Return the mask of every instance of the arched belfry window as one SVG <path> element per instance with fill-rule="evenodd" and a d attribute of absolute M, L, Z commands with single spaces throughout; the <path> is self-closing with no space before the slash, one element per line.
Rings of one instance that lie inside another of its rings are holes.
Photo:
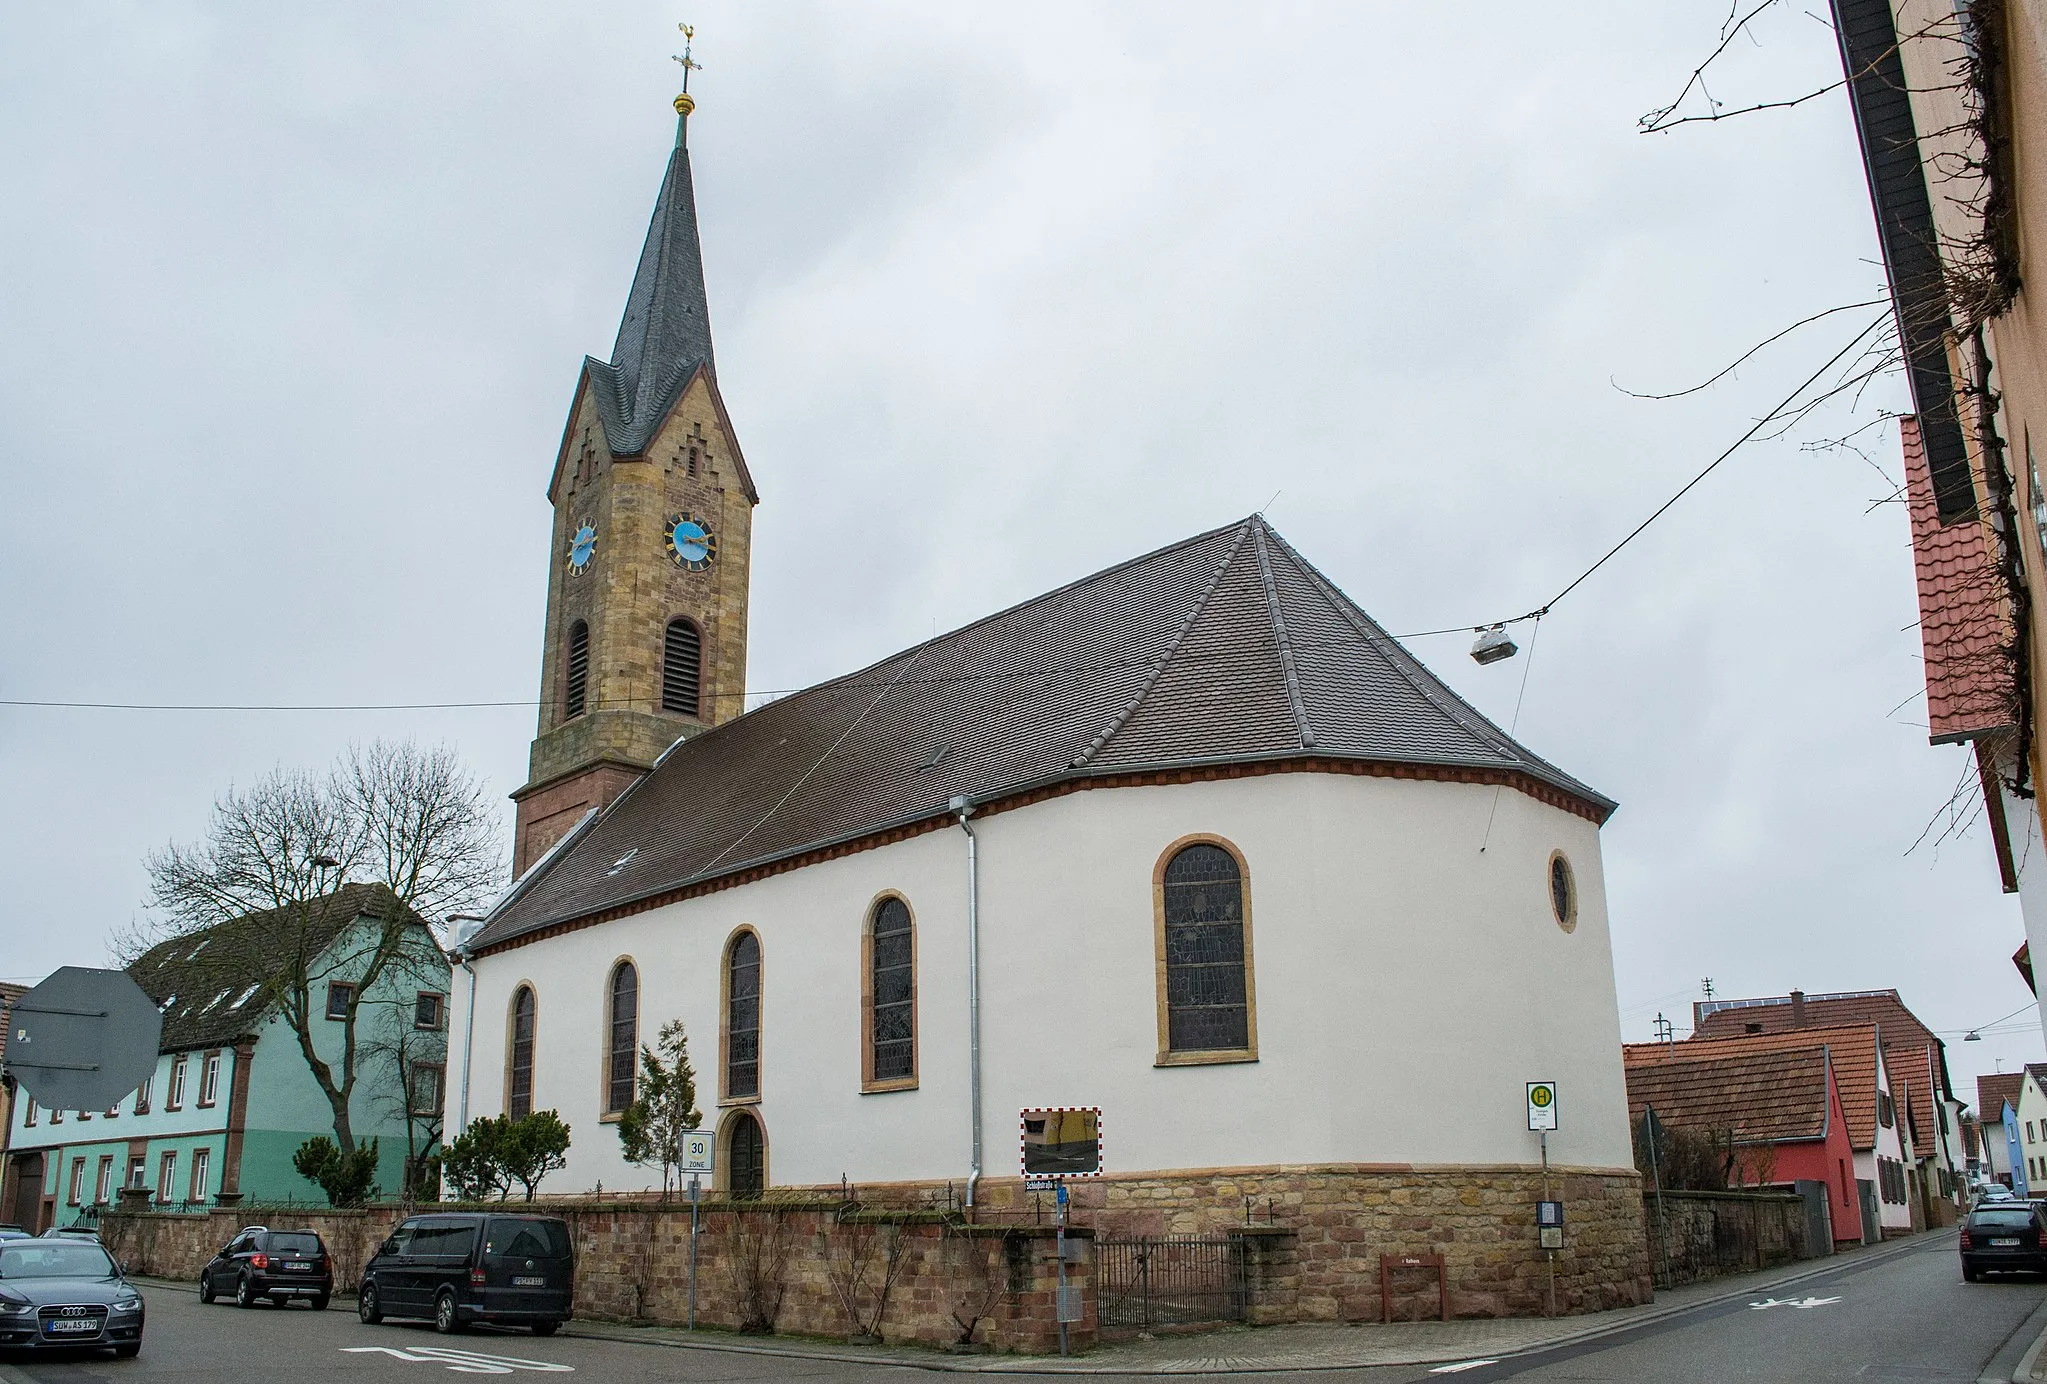
<path fill-rule="evenodd" d="M 1159 998 L 1159 1060 L 1161 1064 L 1252 1060 L 1256 1053 L 1251 940 L 1245 874 L 1239 855 L 1218 841 L 1200 839 L 1169 850 L 1158 873 L 1156 894 Z"/>
<path fill-rule="evenodd" d="M 638 983 L 636 967 L 629 961 L 620 961 L 612 972 L 608 997 L 608 1037 L 605 1112 L 611 1115 L 625 1111 L 635 1100 L 638 1039 Z"/>
<path fill-rule="evenodd" d="M 897 1089 L 916 1084 L 917 1068 L 914 924 L 905 900 L 892 895 L 878 901 L 869 915 L 864 959 L 866 966 L 863 988 L 867 1001 L 867 1029 L 864 1079 L 867 1091 Z"/>
<path fill-rule="evenodd" d="M 734 1200 L 760 1199 L 766 1187 L 766 1144 L 764 1132 L 758 1119 L 751 1111 L 741 1110 L 732 1113 L 727 1124 L 725 1158 L 727 1195 Z"/>
<path fill-rule="evenodd" d="M 523 1118 L 533 1110 L 533 1075 L 537 1010 L 536 995 L 530 986 L 521 984 L 515 991 L 510 1009 L 510 1036 L 506 1090 L 506 1112 L 513 1118 Z"/>
<path fill-rule="evenodd" d="M 724 1095 L 727 1100 L 752 1100 L 760 1095 L 761 977 L 761 954 L 758 936 L 749 930 L 740 932 L 728 947 L 725 982 L 725 1014 Z"/>
<path fill-rule="evenodd" d="M 571 627 L 568 640 L 565 685 L 565 719 L 581 715 L 585 711 L 589 657 L 589 632 L 586 622 L 578 620 Z"/>
<path fill-rule="evenodd" d="M 695 717 L 700 715 L 701 639 L 697 628 L 688 620 L 679 618 L 668 622 L 665 635 L 661 705 L 663 711 Z"/>

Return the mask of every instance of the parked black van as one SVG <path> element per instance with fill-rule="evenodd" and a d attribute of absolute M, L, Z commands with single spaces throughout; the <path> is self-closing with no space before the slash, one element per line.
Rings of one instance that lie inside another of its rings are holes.
<path fill-rule="evenodd" d="M 537 1335 L 549 1335 L 572 1316 L 574 1264 L 568 1227 L 563 1220 L 550 1216 L 488 1213 L 447 1213 L 416 1216 L 405 1220 L 364 1267 L 359 1288 L 359 1317 L 366 1324 L 377 1324 L 387 1316 L 432 1318 L 437 1331 L 451 1334 L 475 1322 L 528 1326 Z"/>

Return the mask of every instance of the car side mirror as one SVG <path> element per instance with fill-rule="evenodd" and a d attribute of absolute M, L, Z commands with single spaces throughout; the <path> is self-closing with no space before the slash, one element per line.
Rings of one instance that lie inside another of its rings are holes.
<path fill-rule="evenodd" d="M 117 1260 L 116 1265 L 117 1271 L 121 1276 L 126 1277 L 129 1273 L 129 1265 L 127 1261 L 123 1260 Z"/>
<path fill-rule="evenodd" d="M 395 1236 L 386 1239 L 380 1247 L 379 1254 L 395 1254 L 397 1249 L 398 1243 Z"/>

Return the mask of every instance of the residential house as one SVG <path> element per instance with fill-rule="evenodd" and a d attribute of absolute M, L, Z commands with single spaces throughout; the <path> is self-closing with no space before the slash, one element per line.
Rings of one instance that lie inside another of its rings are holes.
<path fill-rule="evenodd" d="M 2014 1121 L 2019 1137 L 2018 1147 L 2019 1165 L 2029 1189 L 2047 1187 L 2047 1063 L 2029 1063 L 2025 1067 L 2014 1114 Z"/>
<path fill-rule="evenodd" d="M 14 1002 L 27 992 L 30 987 L 9 983 L 0 983 L 0 1162 L 4 1162 L 10 1120 L 17 1091 L 15 1079 L 6 1069 L 4 1061 L 7 1044 L 12 1032 L 11 1016 Z M 5 1222 L 7 1203 L 0 1199 L 0 1222 Z"/>
<path fill-rule="evenodd" d="M 1753 1032 L 1779 1032 L 1811 1026 L 1844 1023 L 1876 1023 L 1881 1030 L 1886 1070 L 1910 1096 L 1901 1103 L 1915 1157 L 1911 1172 L 1917 1212 L 1923 1224 L 1952 1225 L 1964 1199 L 1964 1155 L 1955 1119 L 1963 1104 L 1953 1096 L 1943 1041 L 1908 1009 L 1895 989 L 1806 995 L 1799 990 L 1782 997 L 1710 1000 L 1694 1003 L 1694 1037 L 1714 1037 Z"/>
<path fill-rule="evenodd" d="M 2021 269 L 2047 262 L 2047 161 L 2034 157 L 2035 141 L 2047 141 L 2047 0 L 1964 5 L 1957 0 L 1831 0 L 1874 216 L 1913 413 L 1900 424 L 1918 591 L 1929 733 L 1933 744 L 1968 744 L 1973 750 L 1998 877 L 2005 892 L 2018 892 L 2029 943 L 2047 937 L 2047 852 L 2042 843 L 2043 738 L 2034 717 L 2047 688 L 2047 499 L 2037 455 L 2047 448 L 2047 322 L 2033 314 L 2036 276 Z M 2042 443 L 2030 439 L 2034 422 L 2042 423 Z"/>
<path fill-rule="evenodd" d="M 1983 1137 L 1984 1169 L 1989 1177 L 2007 1186 L 2014 1186 L 2014 1168 L 2023 1164 L 2022 1143 L 2014 1139 L 2019 1129 L 2015 1116 L 2025 1072 L 1980 1075 L 1977 1079 L 1977 1114 Z M 2008 1122 L 2007 1110 L 2014 1113 Z"/>
<path fill-rule="evenodd" d="M 1630 1119 L 1638 1124 L 1651 1109 L 1665 1128 L 1697 1131 L 1729 1140 L 1737 1160 L 1731 1184 L 1789 1189 L 1802 1180 L 1824 1183 L 1835 1243 L 1863 1241 L 1861 1205 L 1848 1117 L 1825 1042 L 1807 1046 L 1739 1051 L 1687 1061 L 1665 1044 L 1632 1045 L 1625 1051 Z"/>
<path fill-rule="evenodd" d="M 163 1010 L 163 1031 L 156 1069 L 141 1087 L 103 1111 L 44 1110 L 24 1094 L 11 1119 L 4 1175 L 0 1175 L 0 1218 L 35 1228 L 90 1222 L 127 1187 L 163 1209 L 321 1197 L 293 1166 L 295 1149 L 315 1135 L 333 1136 L 333 1109 L 316 1082 L 291 1024 L 280 1017 L 279 992 L 293 983 L 284 938 L 303 936 L 314 961 L 306 970 L 314 1049 L 328 1063 L 342 1057 L 352 1001 L 360 1075 L 349 1107 L 356 1137 L 379 1139 L 379 1183 L 389 1191 L 403 1186 L 410 1135 L 416 1155 L 425 1111 L 437 1127 L 442 1096 L 449 968 L 425 924 L 407 914 L 403 927 L 417 929 L 422 945 L 411 949 L 425 963 L 390 967 L 365 990 L 357 991 L 375 938 L 397 901 L 379 886 L 348 885 L 308 906 L 304 928 L 286 925 L 279 911 L 252 914 L 161 943 L 127 969 Z M 398 1078 L 400 1052 L 415 1075 L 409 1093 Z"/>
<path fill-rule="evenodd" d="M 1841 1097 L 1861 1203 L 1861 1220 L 1865 1230 L 1873 1222 L 1884 1236 L 1908 1235 L 1917 1227 L 1910 1172 L 1912 1155 L 1909 1132 L 1899 1113 L 1906 1095 L 1887 1073 L 1877 1024 L 1866 1023 L 1820 1026 L 1776 1032 L 1745 1033 L 1725 1038 L 1691 1038 L 1675 1043 L 1627 1044 L 1624 1058 L 1630 1067 L 1677 1061 L 1689 1062 L 1761 1052 L 1810 1049 L 1818 1044 L 1826 1047 L 1834 1080 Z"/>

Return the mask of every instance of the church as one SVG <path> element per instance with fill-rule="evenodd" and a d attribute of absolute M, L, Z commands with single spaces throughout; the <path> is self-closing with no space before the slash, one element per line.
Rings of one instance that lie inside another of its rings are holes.
<path fill-rule="evenodd" d="M 637 1050 L 672 1018 L 686 1023 L 722 1198 L 840 1184 L 993 1218 L 1032 1211 L 1020 1161 L 1029 1111 L 1098 1110 L 1099 1170 L 1072 1183 L 1076 1220 L 1133 1233 L 1210 1233 L 1247 1220 L 1297 1228 L 1302 1315 L 1336 1321 L 1375 1313 L 1381 1253 L 1443 1254 L 1460 1314 L 1590 1310 L 1648 1298 L 1640 1182 L 1633 1168 L 1599 834 L 1615 803 L 1511 739 L 1435 677 L 1258 514 L 1195 534 L 748 713 L 744 699 L 753 478 L 718 389 L 682 97 L 678 130 L 610 360 L 584 359 L 546 493 L 554 510 L 538 733 L 517 803 L 515 882 L 463 939 L 453 1007 L 454 1120 L 554 1108 L 575 1132 L 567 1164 L 542 1191 L 565 1196 L 659 1187 L 659 1172 L 625 1163 L 611 1127 L 634 1098 Z M 1532 1133 L 1530 1082 L 1555 1083 L 1555 1131 Z M 1563 1248 L 1540 1248 L 1536 1202 L 1564 1203 Z"/>

